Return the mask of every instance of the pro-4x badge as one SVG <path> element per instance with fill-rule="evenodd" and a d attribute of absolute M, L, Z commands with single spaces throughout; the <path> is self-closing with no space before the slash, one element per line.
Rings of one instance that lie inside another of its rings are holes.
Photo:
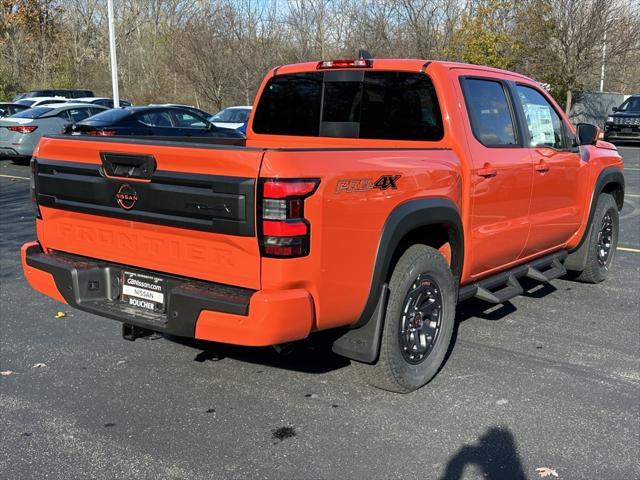
<path fill-rule="evenodd" d="M 345 192 L 361 192 L 376 189 L 385 190 L 390 189 L 397 190 L 397 181 L 400 179 L 401 175 L 382 175 L 375 181 L 370 178 L 356 179 L 342 179 L 337 181 L 336 193 Z"/>

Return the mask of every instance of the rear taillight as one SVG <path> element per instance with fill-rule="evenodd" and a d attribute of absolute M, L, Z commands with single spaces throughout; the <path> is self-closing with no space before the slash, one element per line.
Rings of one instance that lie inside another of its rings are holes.
<path fill-rule="evenodd" d="M 110 130 L 92 130 L 87 133 L 88 135 L 93 136 L 112 136 L 116 135 L 116 131 Z"/>
<path fill-rule="evenodd" d="M 30 165 L 31 172 L 30 181 L 30 185 L 31 197 L 33 204 L 35 214 L 37 218 L 41 219 L 41 213 L 38 206 L 37 201 L 37 184 L 36 186 L 37 178 L 37 164 L 35 158 L 31 158 Z"/>
<path fill-rule="evenodd" d="M 16 126 L 11 126 L 7 127 L 9 131 L 23 133 L 21 134 L 31 133 L 37 129 L 37 126 L 31 126 L 20 125 Z"/>
<path fill-rule="evenodd" d="M 304 200 L 314 193 L 319 184 L 319 179 L 266 179 L 261 182 L 261 189 L 262 199 L 260 225 L 260 243 L 262 255 L 267 257 L 290 258 L 309 255 L 310 246 L 310 222 L 304 218 Z"/>

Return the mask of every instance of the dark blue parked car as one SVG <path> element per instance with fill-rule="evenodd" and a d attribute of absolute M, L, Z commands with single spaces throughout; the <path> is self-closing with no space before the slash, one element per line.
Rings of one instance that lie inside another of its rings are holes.
<path fill-rule="evenodd" d="M 233 130 L 217 127 L 204 118 L 189 110 L 180 107 L 158 106 L 146 106 L 144 107 L 130 107 L 109 110 L 77 123 L 68 126 L 65 132 L 73 135 L 112 136 L 129 136 L 194 137 L 236 138 L 243 139 L 244 135 Z"/>

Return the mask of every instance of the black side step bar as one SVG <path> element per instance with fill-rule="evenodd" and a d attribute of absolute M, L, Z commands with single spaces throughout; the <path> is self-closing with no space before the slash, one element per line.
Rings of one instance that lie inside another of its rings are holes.
<path fill-rule="evenodd" d="M 475 297 L 490 303 L 497 304 L 503 303 L 523 293 L 523 288 L 517 278 L 527 277 L 537 281 L 547 283 L 566 274 L 567 270 L 562 263 L 567 256 L 567 252 L 563 251 L 549 255 L 481 280 L 475 283 L 462 286 L 459 291 L 458 299 L 460 301 Z"/>

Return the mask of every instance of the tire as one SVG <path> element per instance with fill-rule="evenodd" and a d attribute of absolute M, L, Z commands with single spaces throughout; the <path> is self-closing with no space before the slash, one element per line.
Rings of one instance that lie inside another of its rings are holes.
<path fill-rule="evenodd" d="M 416 390 L 430 381 L 439 370 L 446 356 L 454 328 L 457 297 L 456 282 L 448 265 L 440 253 L 431 247 L 419 244 L 408 248 L 400 258 L 393 271 L 389 285 L 390 290 L 381 337 L 379 360 L 373 365 L 353 362 L 358 375 L 370 385 L 393 392 L 406 393 Z M 419 324 L 422 325 L 415 331 L 428 333 L 421 335 L 406 333 Z M 412 305 L 425 306 L 424 313 L 421 309 L 416 310 Z M 424 314 L 429 322 L 420 320 Z M 427 351 L 423 352 L 425 342 L 428 344 Z M 437 328 L 428 328 L 435 323 Z M 415 342 L 418 337 L 424 342 Z"/>
<path fill-rule="evenodd" d="M 11 162 L 17 165 L 29 165 L 30 163 L 30 157 L 13 157 Z"/>
<path fill-rule="evenodd" d="M 615 256 L 619 235 L 619 214 L 616 202 L 610 194 L 599 194 L 589 232 L 587 258 L 584 271 L 578 272 L 577 280 L 583 282 L 596 284 L 601 282 L 607 278 L 613 261 Z M 606 235 L 610 235 L 608 253 L 604 259 L 602 256 L 602 247 L 607 237 Z M 605 233 L 605 223 L 610 225 L 609 234 Z"/>

